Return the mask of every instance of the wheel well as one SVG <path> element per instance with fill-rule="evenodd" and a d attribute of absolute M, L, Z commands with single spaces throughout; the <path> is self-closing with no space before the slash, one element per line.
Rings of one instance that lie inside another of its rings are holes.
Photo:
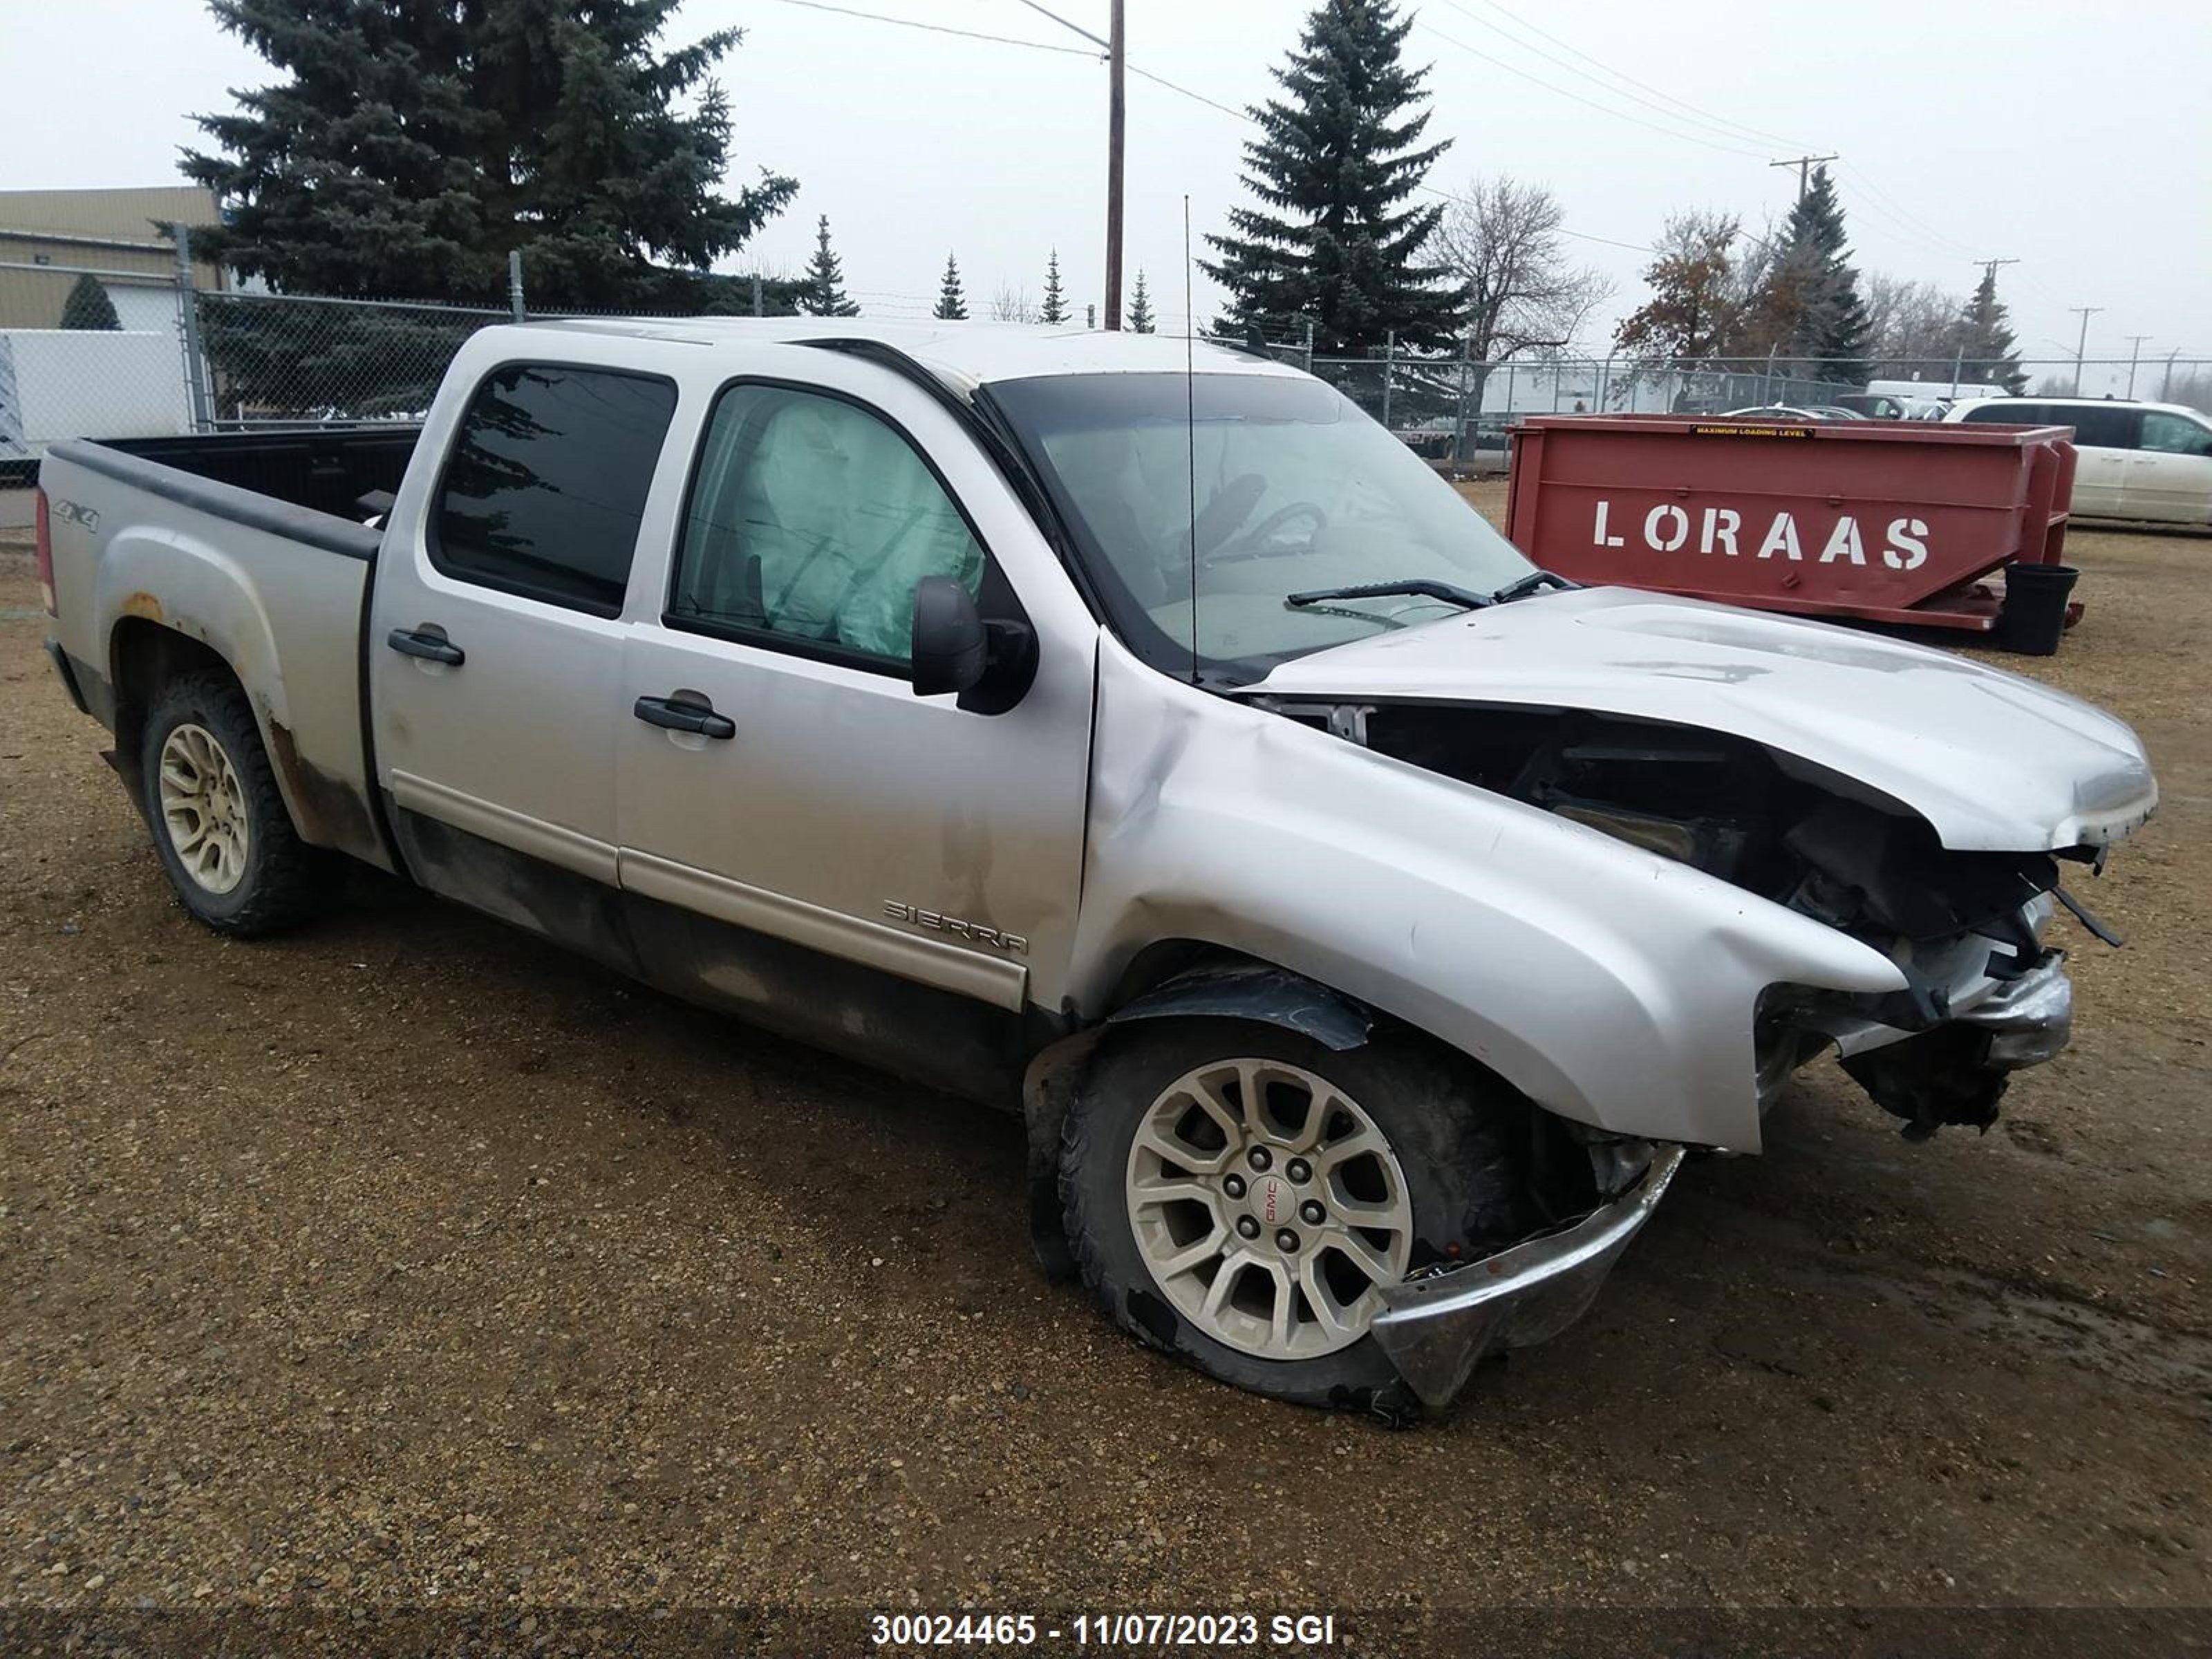
<path fill-rule="evenodd" d="M 1176 976 L 1199 966 L 1231 965 L 1277 966 L 1247 953 L 1196 939 L 1176 939 L 1156 941 L 1138 951 L 1122 970 L 1098 1016 L 1103 1019 Z"/>
<path fill-rule="evenodd" d="M 114 738 L 117 766 L 129 785 L 134 801 L 139 798 L 141 738 L 149 711 L 165 685 L 186 675 L 216 673 L 235 684 L 241 684 L 228 660 L 204 642 L 143 617 L 125 617 L 118 624 L 111 638 L 110 658 L 115 699 Z"/>

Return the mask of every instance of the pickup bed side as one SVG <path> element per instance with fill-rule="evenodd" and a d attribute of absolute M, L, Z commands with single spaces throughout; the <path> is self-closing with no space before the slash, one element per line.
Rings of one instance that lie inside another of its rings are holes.
<path fill-rule="evenodd" d="M 410 429 L 274 442 L 255 435 L 126 445 L 71 442 L 54 447 L 40 473 L 49 509 L 61 664 L 82 706 L 115 735 L 114 762 L 140 801 L 137 735 L 152 692 L 164 679 L 198 666 L 221 667 L 246 690 L 287 806 L 302 839 L 392 869 L 374 798 L 363 716 L 361 634 L 381 532 L 342 514 L 343 501 L 394 481 L 414 443 Z"/>

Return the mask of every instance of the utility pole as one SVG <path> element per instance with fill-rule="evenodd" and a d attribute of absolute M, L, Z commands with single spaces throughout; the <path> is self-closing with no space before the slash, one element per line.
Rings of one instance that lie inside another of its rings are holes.
<path fill-rule="evenodd" d="M 1122 299 L 1125 97 L 1125 30 L 1124 0 L 1111 0 L 1109 15 L 1109 148 L 1105 265 L 1105 326 L 1109 332 L 1121 330 Z"/>
<path fill-rule="evenodd" d="M 1106 212 L 1105 326 L 1110 331 L 1121 327 L 1121 288 L 1123 261 L 1123 202 L 1125 103 L 1124 88 L 1126 66 L 1124 0 L 1110 0 L 1109 39 L 1103 39 L 1035 0 L 1018 2 L 1103 49 L 1109 70 L 1108 185 Z"/>
<path fill-rule="evenodd" d="M 1969 262 L 1984 269 L 1985 273 L 1985 281 L 1994 289 L 1996 270 L 2000 267 L 2022 262 L 2015 257 L 1972 260 Z"/>
<path fill-rule="evenodd" d="M 2134 398 L 2141 343 L 2153 337 L 2146 334 L 2126 337 L 2131 341 L 2131 353 L 2127 395 L 2130 399 Z"/>
<path fill-rule="evenodd" d="M 2086 332 L 2089 317 L 2106 308 L 2099 307 L 2069 307 L 2069 310 L 2081 315 L 2081 322 L 2075 357 L 2076 371 L 2074 387 L 2074 395 L 2078 398 L 2085 396 L 2083 383 L 2083 367 L 2086 343 Z"/>
<path fill-rule="evenodd" d="M 1839 160 L 1838 155 L 1831 154 L 1824 155 L 1808 155 L 1770 162 L 1770 167 L 1796 167 L 1799 172 L 1798 200 L 1802 202 L 1808 188 L 1809 167 L 1813 165 Z"/>

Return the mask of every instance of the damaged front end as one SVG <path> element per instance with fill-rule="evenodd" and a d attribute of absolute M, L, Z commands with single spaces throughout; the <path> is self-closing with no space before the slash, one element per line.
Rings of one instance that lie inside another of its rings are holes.
<path fill-rule="evenodd" d="M 1778 983 L 1753 1011 L 1753 1065 L 1761 1113 L 1775 1103 L 1796 1069 L 1831 1048 L 1853 1079 L 1917 1140 L 1948 1124 L 1987 1128 L 2014 1071 L 2053 1058 L 2070 1036 L 2072 994 L 2061 953 L 2045 948 L 2040 935 L 2057 902 L 2066 902 L 2098 936 L 2118 943 L 2059 886 L 2062 860 L 2102 862 L 2103 848 L 2083 846 L 2054 851 L 1956 851 L 1944 846 L 1926 818 L 1855 781 L 1741 736 L 1592 711 L 1414 702 L 1324 702 L 1263 697 L 1260 706 L 1425 770 L 1529 805 L 1719 879 L 1866 944 L 1897 967 L 1903 989 L 1860 994 Z"/>

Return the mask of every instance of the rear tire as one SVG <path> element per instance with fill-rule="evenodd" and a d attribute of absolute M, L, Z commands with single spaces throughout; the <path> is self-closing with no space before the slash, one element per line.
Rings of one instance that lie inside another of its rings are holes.
<path fill-rule="evenodd" d="M 1516 1133 L 1528 1109 L 1515 1091 L 1463 1057 L 1411 1033 L 1381 1033 L 1362 1048 L 1340 1053 L 1282 1027 L 1227 1018 L 1134 1021 L 1108 1034 L 1064 1124 L 1059 1175 L 1069 1244 L 1091 1295 L 1127 1331 L 1219 1380 L 1274 1398 L 1412 1421 L 1419 1406 L 1368 1330 L 1379 1304 L 1372 1288 L 1425 1266 L 1518 1238 L 1533 1228 Z"/>
<path fill-rule="evenodd" d="M 196 673 L 175 678 L 162 688 L 143 728 L 139 763 L 144 809 L 163 867 L 181 903 L 194 917 L 217 932 L 254 938 L 296 927 L 319 913 L 337 872 L 335 858 L 301 840 L 289 817 L 247 699 L 235 682 L 215 673 Z"/>

